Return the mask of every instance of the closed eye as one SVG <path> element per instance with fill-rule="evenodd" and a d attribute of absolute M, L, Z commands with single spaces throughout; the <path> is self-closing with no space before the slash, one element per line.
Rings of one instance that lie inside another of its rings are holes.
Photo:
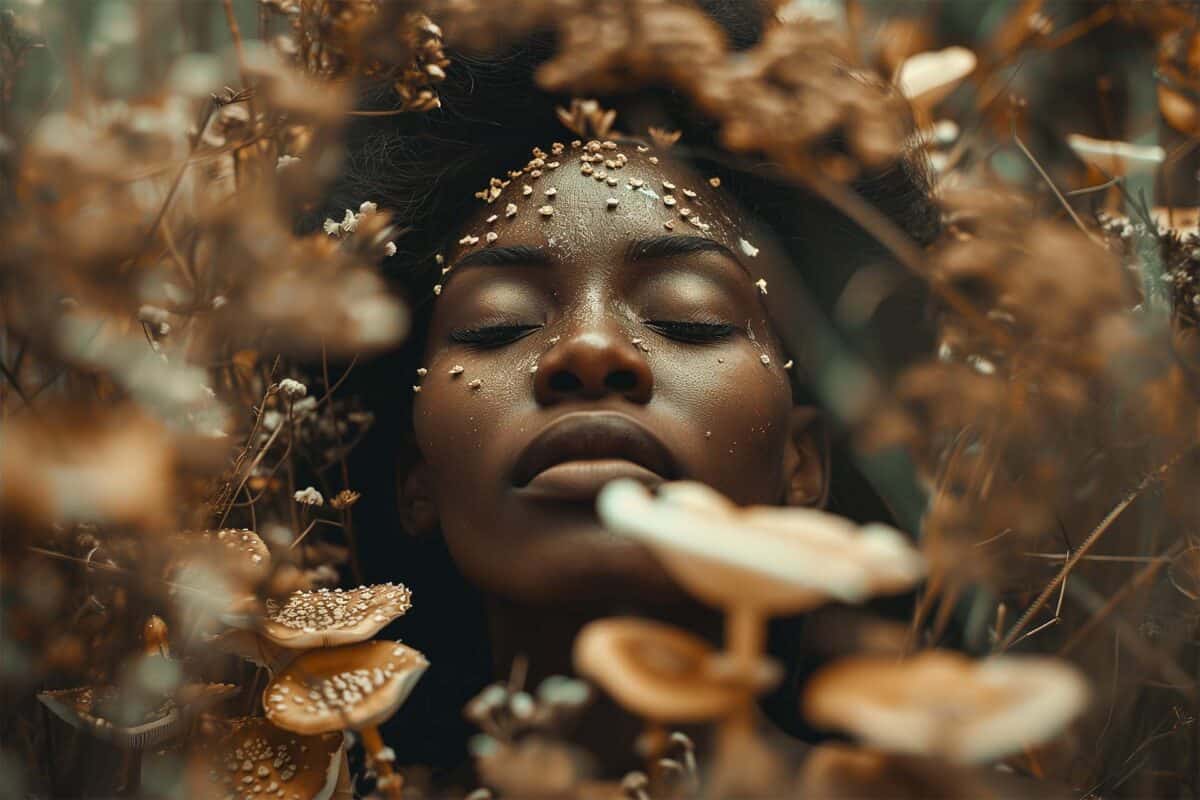
<path fill-rule="evenodd" d="M 450 333 L 449 338 L 452 342 L 480 348 L 496 347 L 515 342 L 541 327 L 540 325 L 493 325 L 457 330 Z"/>
<path fill-rule="evenodd" d="M 719 341 L 728 338 L 736 329 L 734 325 L 722 323 L 714 323 L 694 321 L 648 320 L 644 324 L 663 335 L 676 340 L 697 343 L 707 343 Z"/>

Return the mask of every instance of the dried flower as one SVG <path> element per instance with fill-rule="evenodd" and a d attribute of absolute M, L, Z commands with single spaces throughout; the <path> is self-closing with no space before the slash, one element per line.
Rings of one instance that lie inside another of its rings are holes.
<path fill-rule="evenodd" d="M 313 487 L 311 486 L 301 490 L 297 490 L 293 495 L 293 498 L 296 502 L 304 505 L 317 506 L 322 506 L 324 503 L 324 499 L 320 492 Z"/>

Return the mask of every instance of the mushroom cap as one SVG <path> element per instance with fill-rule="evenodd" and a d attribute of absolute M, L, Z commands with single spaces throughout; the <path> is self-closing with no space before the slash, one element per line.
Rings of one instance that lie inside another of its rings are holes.
<path fill-rule="evenodd" d="M 194 714 L 236 693 L 237 687 L 231 684 L 189 684 L 179 688 L 176 698 L 166 697 L 154 708 L 149 710 L 136 722 L 116 722 L 110 718 L 114 711 L 127 710 L 118 687 L 81 687 L 72 689 L 45 691 L 38 694 L 38 699 L 48 710 L 74 728 L 87 731 L 98 739 L 108 742 L 122 749 L 142 750 L 164 742 L 183 732 Z"/>
<path fill-rule="evenodd" d="M 352 644 L 370 639 L 389 623 L 406 613 L 411 607 L 411 592 L 402 584 L 384 583 L 347 590 L 337 589 L 302 590 L 293 592 L 283 603 L 268 599 L 265 618 L 261 629 L 262 635 L 275 644 L 291 649 L 304 649 Z"/>
<path fill-rule="evenodd" d="M 1068 145 L 1081 160 L 1108 173 L 1119 175 L 1127 172 L 1144 171 L 1151 171 L 1164 161 L 1166 154 L 1164 149 L 1157 145 L 1137 145 L 1122 141 L 1102 140 L 1078 134 L 1070 134 L 1067 138 Z"/>
<path fill-rule="evenodd" d="M 915 584 L 924 574 L 924 560 L 899 531 L 878 523 L 861 527 L 836 515 L 808 508 L 751 507 L 742 510 L 711 489 L 694 481 L 661 484 L 657 497 L 636 481 L 620 480 L 609 483 L 598 496 L 597 511 L 603 523 L 611 529 L 638 539 L 651 547 L 667 569 L 685 589 L 703 601 L 717 607 L 744 606 L 775 614 L 797 613 L 820 605 L 831 599 L 854 603 L 875 594 L 903 591 Z"/>
<path fill-rule="evenodd" d="M 637 618 L 623 617 L 597 620 L 586 625 L 575 638 L 573 658 L 577 671 L 600 686 L 627 710 L 653 721 L 682 723 L 705 721 L 721 717 L 745 702 L 746 688 L 734 681 L 721 680 L 713 670 L 716 652 L 707 642 L 685 631 L 657 622 Z"/>
<path fill-rule="evenodd" d="M 1059 659 L 1017 656 L 998 656 L 978 661 L 947 651 L 926 651 L 905 662 L 883 657 L 858 657 L 841 660 L 820 671 L 809 683 L 804 696 L 805 714 L 813 724 L 850 732 L 869 745 L 888 751 L 920 755 L 934 755 L 964 763 L 988 762 L 1055 737 L 1086 705 L 1089 694 L 1087 682 L 1075 667 Z"/>
<path fill-rule="evenodd" d="M 930 109 L 952 92 L 976 68 L 977 58 L 973 52 L 963 47 L 953 46 L 937 51 L 930 51 L 914 54 L 903 61 L 896 71 L 895 82 L 906 99 L 916 107 Z"/>
<path fill-rule="evenodd" d="M 243 718 L 232 721 L 232 729 L 213 744 L 202 749 L 189 766 L 188 783 L 193 797 L 235 797 L 251 800 L 327 800 L 333 795 L 341 769 L 342 737 L 338 732 L 314 736 L 301 736 L 278 728 L 261 718 Z"/>
<path fill-rule="evenodd" d="M 247 529 L 222 529 L 213 531 L 187 532 L 175 534 L 169 543 L 181 554 L 168 569 L 168 573 L 174 573 L 187 564 L 205 560 L 214 569 L 219 571 L 241 586 L 254 586 L 266 579 L 271 569 L 271 558 L 269 549 L 256 533 Z"/>
<path fill-rule="evenodd" d="M 407 698 L 429 663 L 419 651 L 397 642 L 374 641 L 310 651 L 298 657 L 273 679 L 263 692 L 262 701 L 267 716 L 275 725 L 297 733 L 312 734 L 377 725 L 392 716 Z"/>

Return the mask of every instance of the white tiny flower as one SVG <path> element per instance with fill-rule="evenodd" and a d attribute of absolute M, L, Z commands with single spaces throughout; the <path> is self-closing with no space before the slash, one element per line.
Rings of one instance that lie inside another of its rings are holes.
<path fill-rule="evenodd" d="M 370 201 L 364 201 L 359 208 L 359 215 L 365 215 L 377 213 L 377 204 Z"/>
<path fill-rule="evenodd" d="M 390 257 L 395 255 L 397 251 L 397 247 L 394 243 L 390 241 L 385 244 L 384 252 L 386 257 Z"/>
<path fill-rule="evenodd" d="M 294 403 L 292 408 L 293 414 L 296 418 L 301 418 L 315 412 L 318 403 L 317 398 L 309 396 L 299 400 Z"/>
<path fill-rule="evenodd" d="M 320 493 L 313 487 L 310 486 L 304 489 L 296 491 L 293 496 L 295 501 L 304 505 L 321 506 L 324 504 L 324 499 Z"/>
<path fill-rule="evenodd" d="M 307 395 L 307 387 L 302 383 L 293 379 L 285 378 L 279 382 L 278 387 L 280 392 L 285 396 L 291 398 L 301 398 Z"/>
<path fill-rule="evenodd" d="M 341 224 L 330 218 L 325 218 L 323 225 L 323 229 L 326 234 L 331 236 L 335 236 L 339 234 L 341 230 Z"/>
<path fill-rule="evenodd" d="M 761 278 L 755 282 L 755 285 L 760 291 L 763 295 L 768 295 L 767 284 L 767 280 Z"/>
<path fill-rule="evenodd" d="M 743 253 L 749 257 L 756 257 L 759 252 L 759 248 L 756 247 L 744 238 L 739 238 L 739 246 Z"/>
<path fill-rule="evenodd" d="M 299 162 L 301 158 L 285 154 L 280 156 L 277 160 L 276 167 L 276 172 L 282 172 L 289 167 Z"/>
<path fill-rule="evenodd" d="M 212 307 L 214 310 L 219 309 L 223 307 L 228 303 L 227 299 L 222 295 L 217 295 L 212 300 Z"/>

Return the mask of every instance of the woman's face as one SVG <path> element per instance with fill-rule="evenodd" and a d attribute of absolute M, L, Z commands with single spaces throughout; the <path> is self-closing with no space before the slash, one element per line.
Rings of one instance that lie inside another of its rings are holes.
<path fill-rule="evenodd" d="M 486 591 L 527 602 L 566 601 L 574 597 L 671 596 L 667 580 L 640 547 L 605 532 L 596 519 L 593 500 L 601 485 L 616 477 L 633 477 L 648 484 L 677 479 L 702 480 L 742 504 L 784 503 L 796 470 L 816 458 L 793 435 L 793 401 L 784 355 L 768 326 L 751 251 L 719 189 L 661 155 L 622 143 L 618 149 L 602 148 L 593 162 L 587 146 L 544 154 L 543 164 L 532 163 L 458 232 L 465 240 L 446 256 L 447 272 L 435 304 L 413 420 L 422 461 L 416 482 L 431 498 L 451 554 L 467 578 Z"/>

